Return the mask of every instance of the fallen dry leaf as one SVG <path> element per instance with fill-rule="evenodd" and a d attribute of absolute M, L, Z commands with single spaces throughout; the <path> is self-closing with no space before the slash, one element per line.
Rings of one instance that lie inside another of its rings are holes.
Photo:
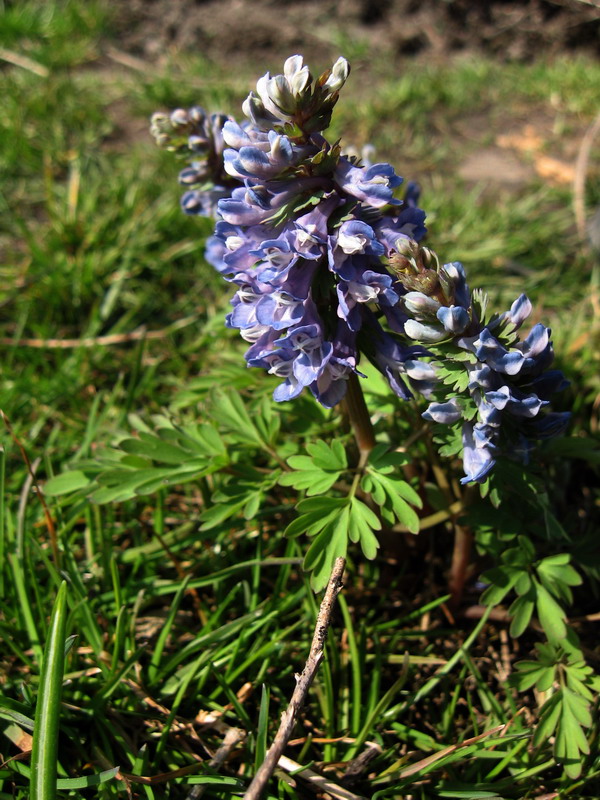
<path fill-rule="evenodd" d="M 559 184 L 569 184 L 573 183 L 575 176 L 575 169 L 574 165 L 563 162 L 551 157 L 539 155 L 535 159 L 535 168 L 538 175 L 547 180 Z"/>
<path fill-rule="evenodd" d="M 501 134 L 497 136 L 496 143 L 499 147 L 506 148 L 512 148 L 522 152 L 536 152 L 540 150 L 544 142 L 543 138 L 537 133 L 534 125 L 528 124 L 523 129 L 522 133 L 506 134 Z"/>

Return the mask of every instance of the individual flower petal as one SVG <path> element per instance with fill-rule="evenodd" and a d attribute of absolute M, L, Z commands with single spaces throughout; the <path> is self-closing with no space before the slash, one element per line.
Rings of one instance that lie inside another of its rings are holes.
<path fill-rule="evenodd" d="M 331 93 L 337 92 L 341 89 L 348 77 L 350 70 L 350 66 L 348 62 L 345 58 L 341 57 L 334 63 L 329 76 L 323 85 L 323 87 Z"/>
<path fill-rule="evenodd" d="M 284 64 L 284 75 L 294 95 L 299 95 L 305 90 L 311 80 L 311 76 L 308 67 L 304 65 L 302 55 L 295 55 L 288 58 Z"/>

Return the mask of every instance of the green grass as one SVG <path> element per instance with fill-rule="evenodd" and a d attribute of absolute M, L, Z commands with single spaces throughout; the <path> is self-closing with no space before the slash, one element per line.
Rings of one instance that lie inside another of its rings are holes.
<path fill-rule="evenodd" d="M 208 798 L 240 796 L 274 731 L 309 647 L 317 603 L 300 569 L 302 548 L 266 520 L 198 530 L 209 484 L 168 487 L 151 496 L 103 506 L 48 497 L 56 524 L 62 563 L 56 564 L 43 511 L 15 439 L 3 429 L 0 468 L 0 721 L 1 735 L 0 797 L 120 797 L 183 798 L 204 779 Z M 206 415 L 204 375 L 235 384 L 260 397 L 270 392 L 270 379 L 237 368 L 241 345 L 222 325 L 229 291 L 202 258 L 210 223 L 183 217 L 178 208 L 177 164 L 154 148 L 143 126 L 151 110 L 195 103 L 234 112 L 257 76 L 277 64 L 257 64 L 253 74 L 234 75 L 194 54 L 173 55 L 170 65 L 142 75 L 121 69 L 101 54 L 115 27 L 103 3 L 9 3 L 3 9 L 0 46 L 33 59 L 48 75 L 8 64 L 0 72 L 3 113 L 0 122 L 0 270 L 1 406 L 42 482 L 131 432 L 137 419 L 159 414 L 189 422 Z M 495 135 L 532 118 L 545 119 L 545 149 L 559 156 L 573 152 L 600 99 L 600 67 L 584 57 L 518 66 L 465 58 L 443 66 L 406 64 L 399 73 L 371 65 L 357 44 L 358 64 L 371 74 L 374 90 L 362 95 L 351 78 L 342 98 L 333 132 L 360 147 L 369 141 L 407 177 L 422 182 L 424 207 L 430 210 L 430 241 L 445 260 L 464 260 L 473 285 L 484 283 L 502 304 L 525 290 L 553 326 L 559 364 L 572 378 L 576 435 L 597 433 L 598 350 L 600 324 L 590 300 L 599 262 L 576 237 L 569 187 L 547 185 L 538 178 L 517 188 L 464 184 L 456 169 L 466 155 L 494 143 Z M 380 748 L 352 791 L 378 797 L 530 797 L 559 790 L 561 797 L 592 797 L 598 792 L 599 757 L 593 750 L 580 781 L 566 781 L 545 748 L 531 748 L 530 730 L 536 713 L 532 697 L 517 696 L 493 665 L 503 649 L 498 625 L 482 640 L 483 621 L 459 620 L 456 628 L 440 609 L 445 586 L 414 577 L 407 566 L 360 562 L 354 553 L 347 589 L 293 749 L 298 763 L 346 761 L 374 740 Z M 41 703 L 59 726 L 57 785 L 29 794 L 29 775 L 47 767 L 53 748 L 22 758 Z M 207 765 L 229 725 L 245 729 L 246 739 L 216 773 Z M 56 617 L 76 639 L 65 656 L 62 705 L 58 705 L 60 659 Z M 598 514 L 597 477 L 591 470 L 577 514 Z M 448 563 L 442 532 L 428 544 L 439 579 Z M 305 797 L 281 778 L 274 782 L 271 797 Z M 303 414 L 333 428 L 338 422 L 305 402 Z M 589 203 L 598 202 L 600 177 L 593 171 L 588 180 Z M 68 348 L 37 346 L 50 339 L 81 340 Z M 507 732 L 470 740 L 505 723 Z M 50 618 L 56 596 L 67 606 Z M 436 753 L 441 759 L 408 768 Z M 144 340 L 139 331 L 162 332 Z"/>

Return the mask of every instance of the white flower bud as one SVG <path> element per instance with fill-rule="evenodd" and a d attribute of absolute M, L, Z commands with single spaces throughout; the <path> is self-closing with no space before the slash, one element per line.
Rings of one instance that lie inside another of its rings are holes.
<path fill-rule="evenodd" d="M 412 291 L 402 297 L 406 310 L 420 319 L 435 318 L 440 305 L 438 301 L 420 292 Z"/>
<path fill-rule="evenodd" d="M 288 83 L 292 93 L 297 96 L 301 94 L 305 89 L 310 81 L 311 77 L 308 67 L 303 65 L 303 57 L 300 55 L 295 55 L 287 59 L 284 65 L 284 75 Z"/>
<path fill-rule="evenodd" d="M 447 332 L 431 325 L 425 325 L 415 320 L 409 320 L 403 324 L 405 332 L 412 339 L 426 343 L 436 343 L 448 338 Z"/>
<path fill-rule="evenodd" d="M 327 89 L 332 94 L 340 90 L 346 81 L 350 71 L 350 66 L 346 58 L 340 57 L 335 63 L 332 68 L 329 76 L 325 83 L 323 88 Z"/>

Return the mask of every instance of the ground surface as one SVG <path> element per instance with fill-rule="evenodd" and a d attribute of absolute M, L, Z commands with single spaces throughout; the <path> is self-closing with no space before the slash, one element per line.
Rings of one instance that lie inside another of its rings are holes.
<path fill-rule="evenodd" d="M 173 47 L 199 50 L 212 60 L 232 63 L 241 58 L 277 61 L 299 48 L 307 58 L 317 56 L 326 60 L 342 47 L 348 45 L 372 56 L 384 53 L 388 58 L 421 54 L 433 58 L 464 50 L 484 52 L 505 59 L 531 60 L 543 54 L 584 48 L 597 52 L 600 46 L 599 12 L 595 4 L 584 0 L 525 0 L 478 2 L 471 0 L 340 0 L 302 0 L 292 3 L 282 0 L 134 0 L 119 5 L 122 44 L 132 52 L 146 56 L 156 56 Z"/>

